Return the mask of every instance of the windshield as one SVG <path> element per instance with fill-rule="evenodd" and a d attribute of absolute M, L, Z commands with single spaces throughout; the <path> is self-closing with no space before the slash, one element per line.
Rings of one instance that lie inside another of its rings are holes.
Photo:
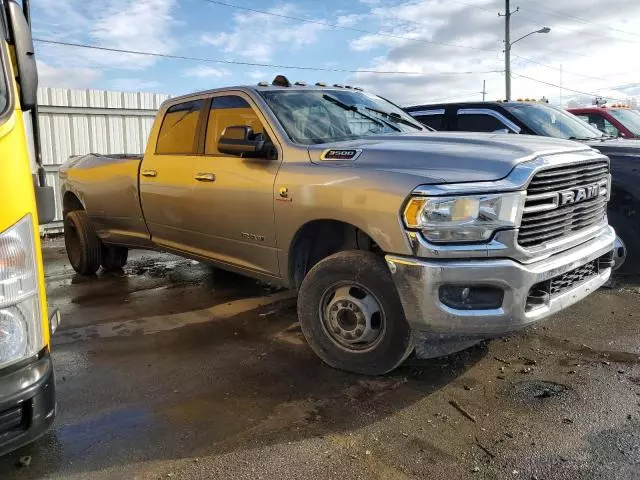
<path fill-rule="evenodd" d="M 629 130 L 636 136 L 640 136 L 640 113 L 630 110 L 612 109 L 609 111 L 613 117 L 619 121 Z"/>
<path fill-rule="evenodd" d="M 514 115 L 521 121 L 539 135 L 549 136 L 558 138 L 582 140 L 589 139 L 600 138 L 604 137 L 603 133 L 589 125 L 572 114 L 558 108 L 545 104 L 519 104 L 517 105 L 505 105 L 508 111 Z"/>
<path fill-rule="evenodd" d="M 422 131 L 427 130 L 397 106 L 377 96 L 357 91 L 325 89 L 319 90 L 297 90 L 286 90 L 264 91 L 260 93 L 293 141 L 305 145 L 326 143 L 361 138 L 371 135 Z"/>

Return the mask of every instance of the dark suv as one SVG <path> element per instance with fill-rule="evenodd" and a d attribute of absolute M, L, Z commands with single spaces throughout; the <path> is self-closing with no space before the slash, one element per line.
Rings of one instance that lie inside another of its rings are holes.
<path fill-rule="evenodd" d="M 462 103 L 431 104 L 408 107 L 405 110 L 425 125 L 441 131 L 465 131 L 539 135 L 575 140 L 583 142 L 607 155 L 611 161 L 612 186 L 611 199 L 607 213 L 609 222 L 615 229 L 627 248 L 627 259 L 621 270 L 633 273 L 640 273 L 640 140 L 625 140 L 614 138 L 603 133 L 567 111 L 542 102 L 466 102 Z"/>

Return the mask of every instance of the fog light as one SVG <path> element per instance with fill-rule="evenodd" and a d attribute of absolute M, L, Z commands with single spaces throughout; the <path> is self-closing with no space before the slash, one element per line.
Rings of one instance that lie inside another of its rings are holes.
<path fill-rule="evenodd" d="M 487 310 L 501 308 L 504 296 L 504 292 L 501 288 L 490 286 L 450 285 L 440 287 L 439 294 L 440 301 L 447 306 L 454 309 L 463 310 Z"/>
<path fill-rule="evenodd" d="M 27 327 L 21 315 L 17 312 L 13 312 L 7 308 L 0 311 L 0 365 L 13 361 L 17 358 L 21 358 L 26 352 L 28 344 L 28 336 Z"/>

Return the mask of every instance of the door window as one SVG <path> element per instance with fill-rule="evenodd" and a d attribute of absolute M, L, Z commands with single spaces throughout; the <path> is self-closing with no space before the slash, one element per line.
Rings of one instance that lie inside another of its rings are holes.
<path fill-rule="evenodd" d="M 411 112 L 411 114 L 419 121 L 423 124 L 436 130 L 442 130 L 444 127 L 444 119 L 445 117 L 444 112 L 440 113 L 440 111 L 433 111 L 434 113 L 427 111 Z"/>
<path fill-rule="evenodd" d="M 207 124 L 205 147 L 205 154 L 209 155 L 224 156 L 233 156 L 220 153 L 217 148 L 218 142 L 225 128 L 229 126 L 250 126 L 255 134 L 264 134 L 264 128 L 256 113 L 246 100 L 239 96 L 235 95 L 222 96 L 214 97 L 212 101 Z"/>
<path fill-rule="evenodd" d="M 501 130 L 510 130 L 507 126 L 498 119 L 490 115 L 478 113 L 472 114 L 459 114 L 457 118 L 457 130 L 460 131 L 485 132 L 493 132 Z"/>
<path fill-rule="evenodd" d="M 158 136 L 156 148 L 156 153 L 161 154 L 190 154 L 195 153 L 195 141 L 199 117 L 205 103 L 204 99 L 181 103 L 171 106 L 167 111 L 164 117 Z"/>
<path fill-rule="evenodd" d="M 608 135 L 616 137 L 619 135 L 619 131 L 614 125 L 610 123 L 610 121 L 600 115 L 594 114 L 590 114 L 589 119 L 589 123 L 596 125 L 599 130 Z"/>

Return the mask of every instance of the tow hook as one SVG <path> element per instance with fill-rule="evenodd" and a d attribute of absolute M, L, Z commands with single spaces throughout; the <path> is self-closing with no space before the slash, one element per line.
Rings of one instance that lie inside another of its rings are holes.
<path fill-rule="evenodd" d="M 626 259 L 627 254 L 627 250 L 625 245 L 622 239 L 617 235 L 614 243 L 613 258 L 614 262 L 613 271 L 618 270 L 624 263 Z"/>

